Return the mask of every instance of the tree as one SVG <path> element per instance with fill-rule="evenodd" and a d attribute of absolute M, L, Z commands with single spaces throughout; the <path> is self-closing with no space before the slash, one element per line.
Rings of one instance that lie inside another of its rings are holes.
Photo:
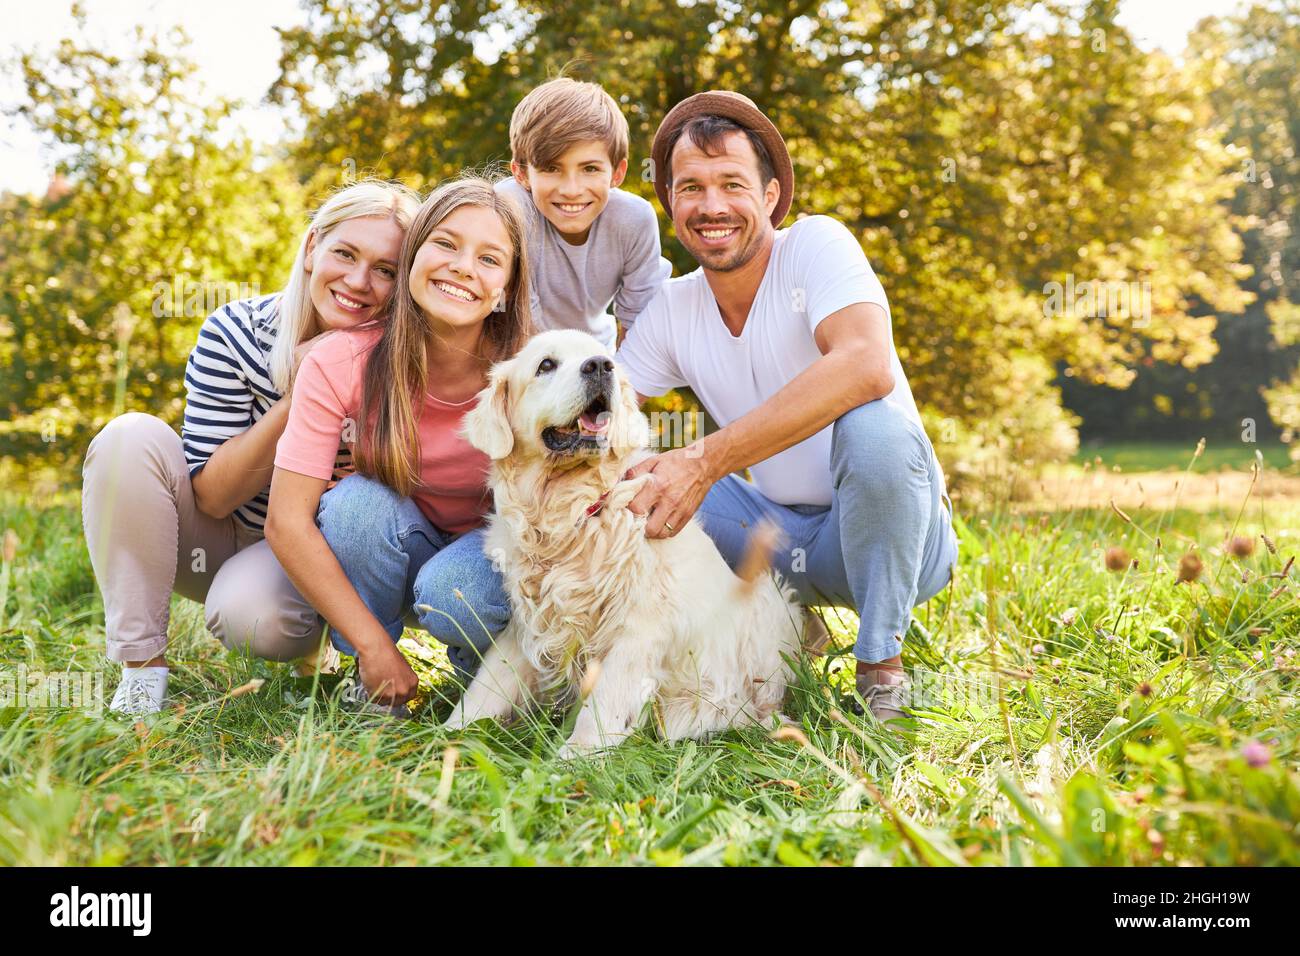
<path fill-rule="evenodd" d="M 183 366 L 201 321 L 216 305 L 242 295 L 275 291 L 286 274 L 302 222 L 303 192 L 281 164 L 264 165 L 249 141 L 220 129 L 236 104 L 207 101 L 193 83 L 193 66 L 177 53 L 187 42 L 181 33 L 161 36 L 137 29 L 137 54 L 115 57 L 69 38 L 48 57 L 23 55 L 18 63 L 27 97 L 17 111 L 60 150 L 59 173 L 45 197 L 0 196 L 0 375 L 7 415 L 0 427 L 0 454 L 65 458 L 82 453 L 88 436 L 116 411 L 144 409 L 178 421 L 183 402 Z"/>
<path fill-rule="evenodd" d="M 1148 438 L 1154 434 L 1193 440 L 1204 435 L 1234 440 L 1264 440 L 1278 436 L 1278 425 L 1293 432 L 1300 424 L 1300 382 L 1295 376 L 1300 354 L 1297 277 L 1300 266 L 1300 236 L 1296 232 L 1300 118 L 1296 105 L 1300 90 L 1300 10 L 1295 1 L 1256 5 L 1236 17 L 1203 20 L 1191 34 L 1188 55 L 1210 111 L 1206 131 L 1227 143 L 1235 188 L 1224 204 L 1242 241 L 1242 258 L 1253 270 L 1241 285 L 1257 299 L 1240 315 L 1221 314 L 1215 333 L 1217 352 L 1212 362 L 1194 368 L 1161 361 L 1148 351 L 1130 363 L 1135 381 L 1126 393 L 1070 381 L 1065 389 L 1069 406 L 1084 416 L 1087 434 L 1113 438 Z M 1196 311 L 1212 314 L 1212 305 L 1202 302 Z"/>
<path fill-rule="evenodd" d="M 1300 290 L 1300 98 L 1300 5 L 1293 0 L 1257 4 L 1240 15 L 1207 25 L 1198 35 L 1194 47 L 1205 60 L 1219 64 L 1212 100 L 1232 142 L 1239 148 L 1240 184 L 1233 199 L 1232 210 L 1242 218 L 1248 260 L 1256 267 L 1253 284 L 1275 341 L 1274 361 L 1257 370 L 1257 389 L 1272 376 L 1287 376 L 1260 390 L 1286 441 L 1300 429 L 1300 348 Z M 1291 457 L 1300 459 L 1300 445 L 1295 445 Z M 1278 358 L 1290 369 L 1280 369 Z"/>
<path fill-rule="evenodd" d="M 309 180 L 353 157 L 386 173 L 433 181 L 463 166 L 507 156 L 509 111 L 530 87 L 565 68 L 602 83 L 624 107 L 634 138 L 629 188 L 652 196 L 647 154 L 655 125 L 673 104 L 701 88 L 720 87 L 745 91 L 766 110 L 787 137 L 796 166 L 795 210 L 836 215 L 860 237 L 892 300 L 897 345 L 947 458 L 997 444 L 1003 457 L 1051 458 L 1071 450 L 1071 424 L 1050 381 L 1057 365 L 1088 379 L 1126 385 L 1135 359 L 1146 354 L 1195 366 L 1212 357 L 1214 316 L 1193 314 L 1194 301 L 1232 312 L 1245 306 L 1239 242 L 1221 200 L 1233 194 L 1236 158 L 1204 130 L 1209 110 L 1199 80 L 1163 56 L 1142 53 L 1114 21 L 1116 2 L 1034 4 L 1012 0 L 925 0 L 906 6 L 868 1 L 828 5 L 792 0 L 619 4 L 315 0 L 306 26 L 287 32 L 276 96 L 303 109 L 309 132 L 297 156 L 300 179 Z M 1146 290 L 1141 313 L 1091 304 L 1052 312 L 1045 285 L 1120 284 Z M 665 251 L 684 270 L 694 266 L 665 231 Z M 323 105 L 311 92 L 325 85 L 338 92 L 337 100 Z"/>

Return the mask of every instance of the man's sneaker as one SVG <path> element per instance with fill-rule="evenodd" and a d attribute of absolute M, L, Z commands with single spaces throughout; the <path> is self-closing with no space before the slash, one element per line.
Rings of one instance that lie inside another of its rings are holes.
<path fill-rule="evenodd" d="M 856 676 L 856 688 L 875 718 L 882 723 L 894 719 L 905 717 L 905 709 L 908 705 L 911 687 L 910 681 L 905 674 L 901 673 L 895 676 L 890 674 L 883 682 L 876 682 L 874 674 L 862 674 Z"/>
<path fill-rule="evenodd" d="M 341 708 L 352 712 L 407 719 L 412 716 L 407 704 L 385 705 L 371 700 L 369 693 L 358 678 L 350 677 L 343 680 L 339 701 Z"/>
<path fill-rule="evenodd" d="M 122 677 L 109 707 L 110 711 L 130 717 L 141 717 L 158 713 L 162 710 L 168 681 L 169 667 L 123 668 Z"/>

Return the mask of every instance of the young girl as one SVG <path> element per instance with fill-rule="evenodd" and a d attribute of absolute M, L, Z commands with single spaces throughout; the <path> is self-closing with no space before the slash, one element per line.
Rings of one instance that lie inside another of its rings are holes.
<path fill-rule="evenodd" d="M 419 625 L 444 642 L 457 669 L 467 673 L 508 618 L 508 603 L 499 575 L 483 552 L 481 523 L 490 503 L 485 483 L 488 461 L 459 435 L 462 416 L 473 407 L 491 364 L 516 352 L 530 332 L 522 210 L 484 178 L 467 177 L 442 185 L 422 205 L 403 241 L 392 317 L 382 329 L 363 329 L 328 337 L 303 361 L 289 421 L 276 453 L 266 538 L 293 582 L 328 621 L 335 647 L 357 657 L 362 686 L 374 702 L 401 710 L 416 690 L 416 677 L 395 646 L 412 608 Z M 357 472 L 325 491 L 340 438 L 354 448 Z"/>
<path fill-rule="evenodd" d="M 287 421 L 295 368 L 324 331 L 354 327 L 383 315 L 395 286 L 401 240 L 420 202 L 406 187 L 369 179 L 336 192 L 319 208 L 303 238 L 287 287 L 281 293 L 232 303 L 214 312 L 203 324 L 186 369 L 187 400 L 181 437 L 156 417 L 133 412 L 114 419 L 91 441 L 84 464 L 83 523 L 95 574 L 104 597 L 107 658 L 124 664 L 123 677 L 111 704 L 113 710 L 137 716 L 161 709 L 169 675 L 165 650 L 172 591 L 204 603 L 208 627 L 227 647 L 248 649 L 258 656 L 281 661 L 307 657 L 319 648 L 322 625 L 317 613 L 288 580 L 262 536 L 274 449 Z"/>

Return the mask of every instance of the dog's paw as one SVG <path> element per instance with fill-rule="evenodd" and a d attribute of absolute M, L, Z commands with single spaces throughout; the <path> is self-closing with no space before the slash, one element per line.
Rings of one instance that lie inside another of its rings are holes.
<path fill-rule="evenodd" d="M 443 729 L 450 732 L 460 732 L 465 730 L 473 724 L 481 720 L 486 719 L 487 715 L 476 715 L 466 713 L 459 705 L 448 717 L 442 725 Z"/>
<path fill-rule="evenodd" d="M 609 748 L 599 743 L 592 743 L 571 738 L 557 751 L 557 759 L 564 761 L 570 761 L 582 758 L 589 758 L 598 756 Z"/>
<path fill-rule="evenodd" d="M 580 752 L 567 743 L 560 747 L 556 755 L 557 759 L 561 761 L 571 761 L 576 759 L 581 756 Z"/>

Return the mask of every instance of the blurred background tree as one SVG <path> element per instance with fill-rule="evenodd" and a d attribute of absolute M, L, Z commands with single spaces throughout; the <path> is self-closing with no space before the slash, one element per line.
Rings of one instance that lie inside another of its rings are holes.
<path fill-rule="evenodd" d="M 183 35 L 160 36 L 138 28 L 134 56 L 112 57 L 69 37 L 49 57 L 23 56 L 18 64 L 28 97 L 19 112 L 60 149 L 59 172 L 44 197 L 0 196 L 0 364 L 5 415 L 0 425 L 0 454 L 55 464 L 81 455 L 90 436 L 117 410 L 146 410 L 178 423 L 184 401 L 183 367 L 201 323 L 217 300 L 274 291 L 287 272 L 304 214 L 303 190 L 285 166 L 265 163 L 247 140 L 220 128 L 235 104 L 210 99 L 194 84 Z"/>
<path fill-rule="evenodd" d="M 1296 229 L 1300 185 L 1300 6 L 1292 0 L 1256 4 L 1235 17 L 1203 21 L 1189 39 L 1189 69 L 1198 76 L 1213 120 L 1208 130 L 1230 146 L 1236 187 L 1226 204 L 1243 244 L 1242 259 L 1253 271 L 1241 285 L 1256 297 L 1241 315 L 1220 312 L 1215 334 L 1217 353 L 1211 363 L 1198 367 L 1162 363 L 1157 355 L 1145 354 L 1130 364 L 1134 380 L 1126 393 L 1066 378 L 1065 401 L 1083 417 L 1083 438 L 1106 440 L 1196 439 L 1207 435 L 1236 442 L 1253 431 L 1259 441 L 1291 436 L 1300 426 L 1300 381 L 1295 377 L 1300 355 L 1300 312 L 1293 303 L 1300 301 L 1300 229 Z M 1200 302 L 1194 308 L 1199 314 L 1216 314 L 1212 303 Z"/>
<path fill-rule="evenodd" d="M 1300 5 L 1293 2 L 1253 7 L 1240 17 L 1209 25 L 1198 45 L 1206 62 L 1221 61 L 1225 81 L 1214 90 L 1213 100 L 1232 140 L 1245 148 L 1242 182 L 1234 199 L 1234 210 L 1242 216 L 1247 258 L 1255 267 L 1254 283 L 1274 341 L 1264 351 L 1269 377 L 1279 380 L 1263 392 L 1270 413 L 1289 441 L 1300 428 L 1300 375 L 1297 371 L 1300 339 L 1300 73 Z M 1258 323 L 1258 308 L 1251 317 L 1253 329 Z M 1300 453 L 1300 443 L 1292 446 L 1293 459 Z M 1230 407 L 1222 411 L 1235 418 Z"/>
<path fill-rule="evenodd" d="M 1185 62 L 1139 49 L 1116 20 L 1117 1 L 919 0 L 913 4 L 640 0 L 617 5 L 469 0 L 306 0 L 303 25 L 282 31 L 280 74 L 267 95 L 302 121 L 274 157 L 214 135 L 228 104 L 178 107 L 185 67 L 173 57 L 114 62 L 66 43 L 53 62 L 24 61 L 32 118 L 49 137 L 71 147 L 63 198 L 4 199 L 0 346 L 19 357 L 3 374 L 10 409 L 35 424 L 66 395 L 97 421 L 111 409 L 115 308 L 124 300 L 140 324 L 131 340 L 128 404 L 176 415 L 182 362 L 200 317 L 153 322 L 146 299 L 155 279 L 182 269 L 273 288 L 283 275 L 306 198 L 369 171 L 425 188 L 462 168 L 507 161 L 509 113 L 529 88 L 562 71 L 601 83 L 621 102 L 632 129 L 629 189 L 653 198 L 649 145 L 658 121 L 675 103 L 701 88 L 724 87 L 745 92 L 765 108 L 787 137 L 796 166 L 795 212 L 836 215 L 857 234 L 892 299 L 895 339 L 941 455 L 957 482 L 1006 465 L 1058 460 L 1074 452 L 1080 412 L 1084 431 L 1130 428 L 1150 441 L 1152 424 L 1188 419 L 1192 430 L 1242 417 L 1245 404 L 1214 387 L 1176 394 L 1162 382 L 1198 383 L 1231 358 L 1219 379 L 1252 398 L 1265 426 L 1264 384 L 1281 427 L 1300 427 L 1295 354 L 1282 346 L 1300 327 L 1283 287 L 1294 280 L 1295 0 L 1272 0 L 1239 17 L 1203 25 Z M 1050 290 L 1073 282 L 1142 287 L 1148 304 L 1141 312 L 1054 300 Z M 694 268 L 661 215 L 665 251 L 680 272 Z M 67 357 L 81 361 L 74 393 Z"/>
<path fill-rule="evenodd" d="M 925 0 L 916 4 L 751 2 L 594 4 L 437 3 L 432 0 L 314 0 L 306 26 L 287 32 L 275 96 L 308 117 L 307 147 L 294 154 L 300 178 L 309 183 L 351 162 L 426 183 L 488 159 L 508 160 L 507 128 L 512 107 L 531 86 L 563 71 L 602 83 L 623 105 L 634 135 L 630 188 L 652 196 L 647 150 L 658 120 L 680 99 L 707 87 L 736 88 L 763 105 L 788 139 L 796 167 L 795 212 L 833 214 L 859 235 L 891 298 L 897 345 L 949 468 L 961 474 L 995 462 L 1056 460 L 1074 451 L 1074 420 L 1052 382 L 1056 369 L 1113 387 L 1130 384 L 1134 362 L 1145 356 L 1195 367 L 1213 356 L 1214 315 L 1194 313 L 1193 303 L 1235 312 L 1250 300 L 1237 283 L 1247 274 L 1225 200 L 1233 194 L 1238 161 L 1206 128 L 1213 122 L 1203 77 L 1135 47 L 1115 20 L 1116 2 L 1042 4 L 993 0 Z M 1095 310 L 1046 315 L 1044 285 L 1074 275 L 1079 282 L 1149 283 L 1153 310 L 1139 320 Z M 662 216 L 665 250 L 682 272 L 693 267 Z M 314 94 L 323 87 L 338 94 L 324 105 Z"/>

